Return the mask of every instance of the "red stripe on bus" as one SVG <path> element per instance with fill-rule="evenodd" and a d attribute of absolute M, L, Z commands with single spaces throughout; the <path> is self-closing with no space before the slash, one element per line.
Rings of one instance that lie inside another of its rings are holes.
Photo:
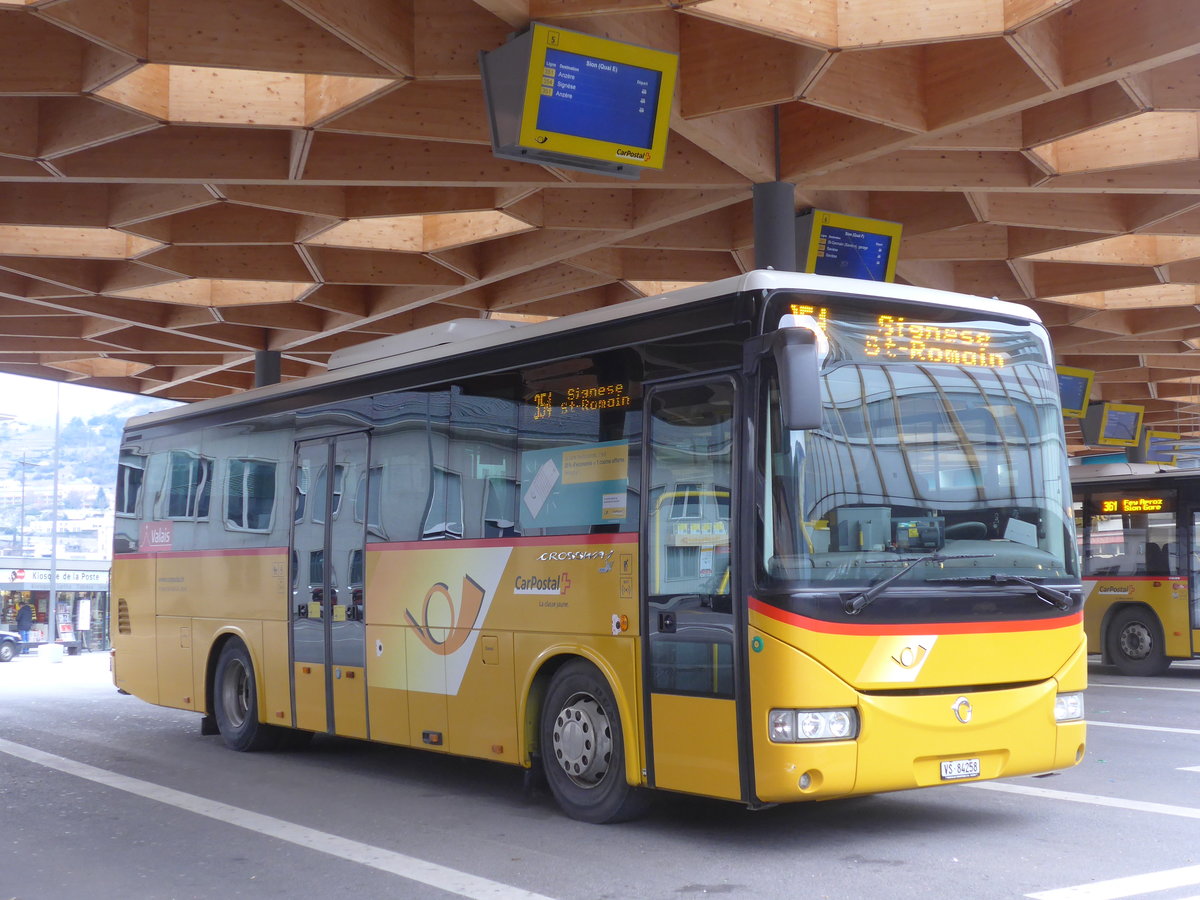
<path fill-rule="evenodd" d="M 925 634 L 976 634 L 1051 630 L 1081 624 L 1083 617 L 1082 611 L 1065 618 L 1010 621 L 964 622 L 943 622 L 902 624 L 856 625 L 849 623 L 834 623 L 802 616 L 773 607 L 751 597 L 748 604 L 752 610 L 782 623 L 821 633 L 852 635 L 910 635 L 917 632 Z"/>
<path fill-rule="evenodd" d="M 1186 581 L 1186 576 L 1171 576 L 1137 575 L 1124 576 L 1118 575 L 1107 575 L 1103 576 L 1083 576 L 1082 581 L 1095 583 L 1106 582 L 1134 581 L 1143 582 L 1181 582 Z"/>
<path fill-rule="evenodd" d="M 287 555 L 288 547 L 267 547 L 265 548 L 217 548 L 193 550 L 169 550 L 114 554 L 114 561 L 119 560 L 190 558 Z"/>
<path fill-rule="evenodd" d="M 638 539 L 637 532 L 619 533 L 533 537 L 518 537 L 454 540 L 412 541 L 381 543 L 371 543 L 367 545 L 367 552 L 426 549 L 463 549 L 502 546 L 525 547 L 555 547 L 571 545 L 621 544 L 636 543 Z"/>
<path fill-rule="evenodd" d="M 499 546 L 518 546 L 555 547 L 571 545 L 624 544 L 637 543 L 638 537 L 636 532 L 623 533 L 478 539 L 394 542 L 384 543 L 370 543 L 366 545 L 367 552 L 426 549 L 466 549 Z M 115 554 L 113 559 L 130 560 L 154 558 L 226 557 L 286 554 L 288 547 L 271 548 L 243 548 L 192 550 L 165 550 Z"/>

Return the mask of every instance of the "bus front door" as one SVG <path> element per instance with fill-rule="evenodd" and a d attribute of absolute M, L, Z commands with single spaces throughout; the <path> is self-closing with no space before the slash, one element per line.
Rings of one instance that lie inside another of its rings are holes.
<path fill-rule="evenodd" d="M 297 442 L 295 455 L 294 492 L 295 500 L 290 559 L 292 690 L 293 716 L 297 728 L 361 738 L 367 738 L 364 599 L 365 516 L 356 515 L 356 492 L 364 489 L 368 460 L 368 438 L 359 433 Z"/>
<path fill-rule="evenodd" d="M 646 395 L 647 501 L 641 544 L 646 603 L 646 670 L 649 779 L 657 787 L 738 800 L 743 794 L 739 758 L 735 618 L 733 610 L 734 583 L 731 570 L 736 483 L 735 454 L 736 391 L 733 379 L 723 378 L 651 388 Z"/>

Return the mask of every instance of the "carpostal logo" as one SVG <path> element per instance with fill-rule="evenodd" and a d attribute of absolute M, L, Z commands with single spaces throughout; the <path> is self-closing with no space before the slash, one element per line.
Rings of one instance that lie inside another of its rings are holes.
<path fill-rule="evenodd" d="M 419 616 L 407 608 L 404 613 L 406 619 L 413 628 L 418 639 L 430 650 L 439 656 L 449 656 L 464 646 L 470 636 L 481 611 L 486 594 L 485 588 L 468 575 L 464 575 L 457 605 L 448 585 L 442 582 L 434 583 L 426 593 Z M 442 621 L 443 613 L 435 612 L 431 620 L 430 606 L 436 600 L 439 607 L 449 612 L 449 623 Z"/>
<path fill-rule="evenodd" d="M 650 160 L 650 152 L 642 150 L 635 150 L 624 148 L 617 148 L 615 151 L 615 156 L 620 159 L 625 159 L 636 160 L 644 162 Z"/>
<path fill-rule="evenodd" d="M 513 594 L 518 595 L 548 595 L 557 596 L 566 594 L 572 584 L 567 572 L 563 572 L 556 576 L 546 577 L 518 575 L 515 579 Z"/>

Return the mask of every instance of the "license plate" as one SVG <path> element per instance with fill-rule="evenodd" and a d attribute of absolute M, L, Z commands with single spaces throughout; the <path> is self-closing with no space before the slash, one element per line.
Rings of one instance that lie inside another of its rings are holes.
<path fill-rule="evenodd" d="M 942 761 L 940 765 L 941 769 L 941 779 L 946 780 L 952 780 L 979 777 L 980 773 L 980 761 L 977 757 L 969 759 L 963 759 Z"/>

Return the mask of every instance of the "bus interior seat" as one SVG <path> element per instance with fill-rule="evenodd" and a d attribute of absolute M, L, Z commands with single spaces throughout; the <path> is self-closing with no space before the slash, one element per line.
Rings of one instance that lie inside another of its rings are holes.
<path fill-rule="evenodd" d="M 1168 559 L 1166 546 L 1147 542 L 1145 549 L 1145 570 L 1146 574 L 1159 575 L 1166 574 Z"/>
<path fill-rule="evenodd" d="M 977 521 L 967 521 L 947 526 L 944 533 L 947 540 L 983 540 L 987 538 L 987 527 L 985 523 Z"/>

